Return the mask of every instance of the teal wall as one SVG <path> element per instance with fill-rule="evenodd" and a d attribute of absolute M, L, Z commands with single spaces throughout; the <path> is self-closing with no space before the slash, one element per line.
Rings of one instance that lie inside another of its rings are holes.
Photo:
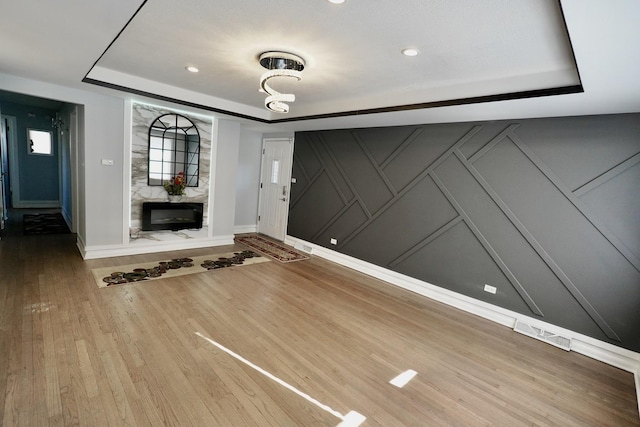
<path fill-rule="evenodd" d="M 21 202 L 27 202 L 29 207 L 38 207 L 38 202 L 50 202 L 45 206 L 49 206 L 51 202 L 59 202 L 59 146 L 57 138 L 57 132 L 51 127 L 51 118 L 56 116 L 57 111 L 4 102 L 1 105 L 2 115 L 15 117 L 17 122 L 17 129 L 16 133 L 17 141 L 17 157 L 19 164 L 19 190 Z M 53 156 L 42 156 L 30 155 L 28 151 L 29 145 L 27 139 L 27 129 L 32 129 L 52 131 L 53 139 Z"/>

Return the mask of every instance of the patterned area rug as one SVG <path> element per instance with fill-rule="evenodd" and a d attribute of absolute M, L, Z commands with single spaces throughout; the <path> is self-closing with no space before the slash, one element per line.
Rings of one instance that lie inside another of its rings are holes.
<path fill-rule="evenodd" d="M 274 241 L 259 235 L 251 234 L 253 235 L 246 235 L 236 236 L 235 240 L 239 243 L 256 250 L 274 259 L 284 263 L 301 260 L 310 259 L 307 255 L 297 251 L 288 246 L 284 245 L 283 243 Z"/>
<path fill-rule="evenodd" d="M 217 254 L 186 258 L 178 258 L 164 261 L 97 268 L 91 271 L 98 287 L 112 287 L 135 282 L 154 280 L 205 272 L 209 270 L 232 267 L 243 266 L 265 262 L 269 262 L 271 260 L 252 251 L 242 251 L 238 252 Z"/>
<path fill-rule="evenodd" d="M 25 235 L 48 234 L 60 234 L 71 233 L 63 217 L 60 213 L 42 213 L 40 214 L 24 214 L 23 219 L 23 232 Z"/>

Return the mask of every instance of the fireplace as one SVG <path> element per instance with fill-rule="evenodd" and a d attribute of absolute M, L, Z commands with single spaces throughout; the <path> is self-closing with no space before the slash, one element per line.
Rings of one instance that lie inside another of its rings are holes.
<path fill-rule="evenodd" d="M 175 231 L 185 229 L 201 229 L 203 218 L 203 203 L 177 203 L 155 202 L 143 202 L 142 225 L 142 231 L 165 230 L 170 230 Z"/>

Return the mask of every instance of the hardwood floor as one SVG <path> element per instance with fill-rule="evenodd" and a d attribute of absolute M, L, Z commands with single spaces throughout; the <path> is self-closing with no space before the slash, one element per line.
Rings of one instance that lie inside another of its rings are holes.
<path fill-rule="evenodd" d="M 15 221 L 0 242 L 0 391 L 4 397 L 0 418 L 5 426 L 101 425 L 252 426 L 336 426 L 341 420 L 230 355 L 195 333 L 217 342 L 343 416 L 353 410 L 367 417 L 362 426 L 482 426 L 486 425 L 621 426 L 640 425 L 632 375 L 573 352 L 565 352 L 485 320 L 429 300 L 318 258 L 286 264 L 271 262 L 99 289 L 91 276 L 91 268 L 229 251 L 230 246 L 141 256 L 83 261 L 75 247 L 75 235 L 23 236 Z M 418 373 L 403 389 L 387 382 L 409 368 Z"/>

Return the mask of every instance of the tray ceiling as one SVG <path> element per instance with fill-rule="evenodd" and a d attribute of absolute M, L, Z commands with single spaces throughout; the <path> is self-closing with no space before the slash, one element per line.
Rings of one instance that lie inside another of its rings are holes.
<path fill-rule="evenodd" d="M 465 0 L 406 0 L 402 2 L 350 0 L 339 6 L 323 0 L 290 2 L 285 0 L 228 2 L 197 0 L 166 1 L 146 0 L 88 72 L 85 81 L 177 101 L 189 100 L 190 104 L 263 121 L 299 120 L 305 118 L 419 108 L 484 100 L 496 95 L 527 93 L 542 94 L 580 90 L 580 79 L 560 7 L 557 1 L 496 0 L 477 2 Z M 258 92 L 259 77 L 264 70 L 258 62 L 258 56 L 268 50 L 281 50 L 301 56 L 306 62 L 301 81 L 282 82 L 281 91 L 295 93 L 296 99 L 287 115 L 271 113 L 264 108 L 264 94 Z M 417 48 L 421 53 L 415 57 L 403 57 L 401 50 L 407 47 Z M 194 74 L 184 70 L 189 64 L 201 70 Z"/>

